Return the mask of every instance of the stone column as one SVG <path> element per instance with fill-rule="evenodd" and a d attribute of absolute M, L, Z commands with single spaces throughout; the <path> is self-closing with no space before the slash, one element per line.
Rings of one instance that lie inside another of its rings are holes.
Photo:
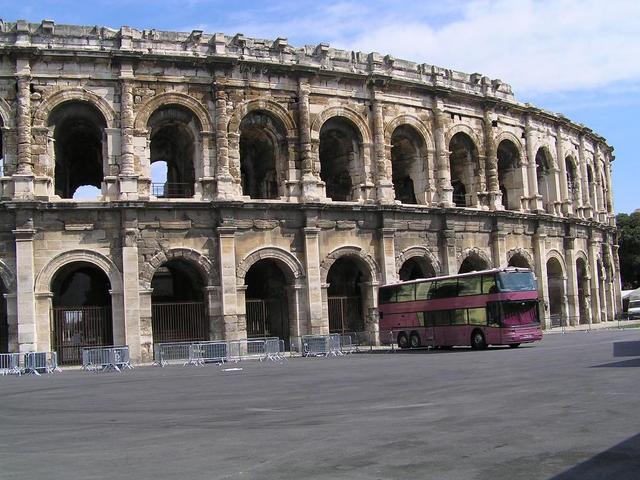
<path fill-rule="evenodd" d="M 300 78 L 298 86 L 298 119 L 300 154 L 300 161 L 302 172 L 302 201 L 307 202 L 318 202 L 324 196 L 316 168 L 316 160 L 312 149 L 310 125 L 310 86 L 306 78 Z"/>
<path fill-rule="evenodd" d="M 235 198 L 238 194 L 234 177 L 230 174 L 229 159 L 229 145 L 228 132 L 227 101 L 228 95 L 224 90 L 218 89 L 215 93 L 215 115 L 217 166 L 216 170 L 217 182 L 217 195 L 218 199 L 230 199 Z"/>
<path fill-rule="evenodd" d="M 319 228 L 310 226 L 304 228 L 305 260 L 307 299 L 308 310 L 307 314 L 309 321 L 306 332 L 312 334 L 322 333 L 328 330 L 328 315 L 326 299 L 326 289 L 323 296 L 321 273 L 320 269 Z"/>
<path fill-rule="evenodd" d="M 575 325 L 579 324 L 579 318 L 580 312 L 579 305 L 578 290 L 577 271 L 575 249 L 575 238 L 571 237 L 565 237 L 565 260 L 567 271 L 566 275 L 567 277 L 567 295 L 569 324 L 571 325 Z"/>
<path fill-rule="evenodd" d="M 362 282 L 359 284 L 362 298 L 362 306 L 363 310 L 364 330 L 369 333 L 375 344 L 379 344 L 379 340 L 378 305 L 378 300 L 377 296 L 378 286 L 378 282 Z"/>
<path fill-rule="evenodd" d="M 486 168 L 487 186 L 489 197 L 489 206 L 490 210 L 503 210 L 504 208 L 499 182 L 498 169 L 497 147 L 495 141 L 493 130 L 493 112 L 485 107 L 484 112 L 483 125 L 485 141 Z M 499 266 L 499 263 L 494 264 Z"/>
<path fill-rule="evenodd" d="M 535 160 L 536 154 L 534 149 L 535 145 L 535 131 L 533 127 L 530 115 L 527 115 L 525 122 L 525 137 L 527 161 L 527 170 L 529 201 L 529 211 L 543 211 L 542 198 L 538 191 L 537 176 L 537 168 Z"/>
<path fill-rule="evenodd" d="M 381 242 L 380 247 L 381 257 L 383 268 L 383 284 L 395 283 L 398 279 L 398 273 L 396 269 L 395 252 L 395 228 L 382 228 L 380 238 Z"/>
<path fill-rule="evenodd" d="M 501 224 L 497 223 L 496 224 L 491 234 L 491 248 L 493 265 L 496 267 L 507 266 L 506 238 L 506 235 Z"/>
<path fill-rule="evenodd" d="M 453 275 L 458 273 L 458 268 L 456 254 L 456 247 L 455 230 L 446 228 L 441 231 L 441 245 L 442 257 L 443 275 Z"/>
<path fill-rule="evenodd" d="M 616 315 L 622 313 L 621 285 L 619 254 L 619 245 L 615 244 L 614 243 L 612 251 L 613 256 L 614 274 L 613 284 L 614 288 L 614 312 Z"/>
<path fill-rule="evenodd" d="M 550 315 L 550 302 L 547 267 L 546 262 L 546 241 L 547 235 L 544 228 L 539 224 L 532 239 L 532 244 L 534 252 L 535 269 L 535 273 L 537 280 L 540 303 L 539 314 L 541 323 L 545 329 L 551 328 Z"/>
<path fill-rule="evenodd" d="M 573 213 L 573 200 L 570 196 L 568 190 L 568 177 L 566 167 L 566 163 L 564 151 L 562 126 L 559 123 L 556 127 L 556 154 L 560 175 L 559 183 L 560 191 L 560 197 L 559 199 L 562 203 L 562 213 L 566 216 L 571 216 Z"/>
<path fill-rule="evenodd" d="M 226 225 L 224 221 L 223 224 L 216 229 L 219 237 L 219 256 L 220 272 L 222 313 L 224 329 L 224 337 L 228 340 L 234 340 L 239 338 L 238 301 L 238 297 L 236 281 L 236 264 L 235 237 L 236 227 L 232 225 Z"/>
<path fill-rule="evenodd" d="M 434 114 L 433 118 L 434 126 L 434 138 L 436 150 L 436 188 L 439 205 L 446 208 L 453 207 L 453 189 L 451 185 L 451 178 L 449 164 L 449 152 L 445 137 L 446 118 L 444 112 L 438 103 L 443 103 L 437 100 L 434 106 Z"/>
<path fill-rule="evenodd" d="M 289 335 L 295 337 L 299 337 L 304 334 L 306 325 L 305 313 L 303 309 L 304 302 L 302 300 L 304 293 L 304 285 L 300 282 L 296 280 L 295 284 L 287 287 L 288 307 L 290 325 L 289 326 Z"/>
<path fill-rule="evenodd" d="M 17 130 L 17 149 L 18 155 L 16 172 L 13 176 L 14 186 L 14 194 L 16 198 L 29 198 L 33 197 L 34 187 L 34 179 L 33 164 L 31 152 L 31 103 L 30 99 L 31 95 L 30 87 L 31 83 L 31 68 L 29 60 L 18 58 L 16 61 L 16 105 L 17 120 L 16 124 Z"/>
<path fill-rule="evenodd" d="M 140 315 L 139 275 L 137 238 L 138 234 L 138 227 L 125 226 L 123 233 L 122 262 L 123 292 L 122 296 L 124 311 L 124 316 L 123 320 L 126 339 L 126 344 L 129 345 L 131 356 L 134 361 L 148 362 L 152 360 L 152 335 L 141 333 Z"/>
<path fill-rule="evenodd" d="M 583 209 L 583 218 L 590 218 L 592 215 L 593 209 L 592 211 L 591 197 L 590 193 L 591 189 L 588 180 L 586 156 L 585 150 L 584 135 L 580 133 L 579 140 L 578 156 L 579 160 L 578 161 L 582 179 L 581 185 Z"/>
<path fill-rule="evenodd" d="M 598 269 L 598 265 L 597 258 L 600 247 L 599 243 L 589 239 L 588 242 L 588 256 L 590 275 L 591 304 L 592 308 L 591 318 L 594 323 L 599 323 L 603 321 L 601 317 L 601 308 L 600 285 L 599 281 L 601 273 Z"/>
<path fill-rule="evenodd" d="M 373 90 L 373 95 L 374 99 L 372 104 L 375 163 L 377 198 L 378 203 L 386 204 L 393 203 L 395 198 L 393 183 L 391 179 L 392 173 L 390 159 L 386 159 L 386 148 L 384 134 L 384 115 L 382 102 L 375 97 L 380 94 Z"/>
<path fill-rule="evenodd" d="M 35 231 L 32 220 L 28 219 L 23 225 L 14 229 L 16 256 L 16 307 L 18 322 L 18 348 L 20 353 L 35 351 L 38 346 L 38 332 L 36 326 L 36 316 L 34 286 L 35 279 L 34 258 L 34 242 Z M 50 332 L 41 332 L 45 335 Z"/>
<path fill-rule="evenodd" d="M 120 73 L 120 88 L 121 96 L 120 111 L 121 133 L 121 148 L 119 182 L 119 199 L 124 200 L 134 200 L 138 198 L 138 176 L 135 171 L 134 144 L 134 100 L 132 79 L 133 77 L 133 69 L 130 63 L 122 63 Z"/>

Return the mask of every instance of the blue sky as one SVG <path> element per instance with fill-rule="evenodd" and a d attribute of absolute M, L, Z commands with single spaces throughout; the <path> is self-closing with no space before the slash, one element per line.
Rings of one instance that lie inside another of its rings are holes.
<path fill-rule="evenodd" d="M 397 57 L 502 79 L 511 85 L 518 100 L 565 115 L 572 120 L 586 125 L 607 139 L 615 148 L 613 178 L 615 211 L 628 213 L 640 207 L 636 181 L 640 181 L 640 164 L 635 147 L 640 137 L 640 0 L 483 0 L 455 1 L 373 0 L 271 1 L 163 0 L 145 1 L 123 0 L 0 0 L 0 18 L 6 21 L 51 19 L 58 23 L 108 26 L 114 28 L 126 25 L 136 28 L 187 31 L 197 29 L 266 38 L 286 37 L 295 46 L 327 42 L 338 48 L 368 52 L 375 51 Z"/>

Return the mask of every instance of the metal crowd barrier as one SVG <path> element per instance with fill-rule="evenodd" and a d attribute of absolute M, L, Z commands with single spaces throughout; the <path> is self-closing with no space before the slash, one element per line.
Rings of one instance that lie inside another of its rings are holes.
<path fill-rule="evenodd" d="M 193 342 L 176 342 L 172 343 L 162 343 L 154 344 L 154 364 L 163 367 L 171 363 L 180 363 L 184 364 L 189 362 L 190 358 L 190 347 Z"/>
<path fill-rule="evenodd" d="M 228 344 L 224 341 L 210 341 L 208 342 L 202 342 L 192 343 L 189 345 L 188 360 L 185 364 L 192 365 L 202 365 L 213 362 L 219 363 L 223 363 L 227 360 L 228 354 Z"/>
<path fill-rule="evenodd" d="M 245 359 L 253 359 L 278 361 L 284 359 L 284 341 L 276 337 L 268 337 L 264 338 L 244 339 L 239 340 L 229 341 L 229 361 L 237 361 Z"/>
<path fill-rule="evenodd" d="M 331 355 L 338 356 L 345 354 L 342 350 L 343 346 L 342 341 L 347 342 L 348 337 L 344 337 L 339 334 L 330 334 L 328 335 L 303 335 L 301 338 L 300 353 L 304 356 L 327 356 Z"/>
<path fill-rule="evenodd" d="M 0 375 L 12 375 L 12 374 L 20 376 L 22 372 L 20 365 L 20 353 L 4 353 L 0 355 Z"/>
<path fill-rule="evenodd" d="M 57 356 L 57 352 L 32 352 L 24 354 L 24 373 L 38 375 L 45 373 L 62 372 L 58 365 Z"/>
<path fill-rule="evenodd" d="M 375 332 L 362 331 L 364 332 L 345 332 L 341 335 L 344 337 L 349 337 L 350 344 L 345 344 L 343 348 L 344 353 L 372 351 L 375 344 Z"/>
<path fill-rule="evenodd" d="M 82 368 L 87 371 L 109 371 L 114 370 L 118 372 L 124 369 L 133 369 L 130 359 L 129 346 L 117 346 L 115 347 L 86 347 L 82 349 Z"/>

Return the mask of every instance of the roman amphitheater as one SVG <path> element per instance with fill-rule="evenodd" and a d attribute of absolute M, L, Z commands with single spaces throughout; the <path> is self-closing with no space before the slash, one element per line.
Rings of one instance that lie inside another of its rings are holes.
<path fill-rule="evenodd" d="M 284 38 L 268 40 L 193 31 L 188 33 L 62 25 L 47 20 L 37 23 L 0 21 L 0 106 L 2 169 L 0 180 L 0 274 L 1 282 L 0 351 L 58 350 L 61 363 L 75 363 L 78 357 L 64 345 L 128 344 L 135 361 L 148 361 L 155 343 L 170 340 L 234 339 L 270 335 L 287 339 L 304 334 L 352 330 L 377 332 L 377 288 L 381 283 L 509 265 L 532 268 L 537 276 L 545 328 L 555 321 L 584 324 L 612 321 L 619 310 L 620 288 L 611 181 L 612 149 L 599 134 L 560 115 L 516 101 L 509 85 L 499 80 L 377 54 L 337 50 L 325 44 L 295 48 Z"/>

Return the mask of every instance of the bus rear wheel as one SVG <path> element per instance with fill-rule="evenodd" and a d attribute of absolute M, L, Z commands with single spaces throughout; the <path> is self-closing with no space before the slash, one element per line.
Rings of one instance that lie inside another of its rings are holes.
<path fill-rule="evenodd" d="M 409 341 L 406 334 L 404 332 L 399 334 L 397 339 L 398 347 L 402 349 L 406 349 L 410 347 Z"/>
<path fill-rule="evenodd" d="M 411 348 L 417 348 L 421 347 L 421 340 L 419 334 L 416 332 L 412 332 L 410 336 L 410 344 Z"/>
<path fill-rule="evenodd" d="M 471 348 L 475 350 L 481 350 L 486 348 L 486 342 L 483 334 L 480 330 L 476 330 L 472 333 L 470 343 L 471 344 Z"/>

